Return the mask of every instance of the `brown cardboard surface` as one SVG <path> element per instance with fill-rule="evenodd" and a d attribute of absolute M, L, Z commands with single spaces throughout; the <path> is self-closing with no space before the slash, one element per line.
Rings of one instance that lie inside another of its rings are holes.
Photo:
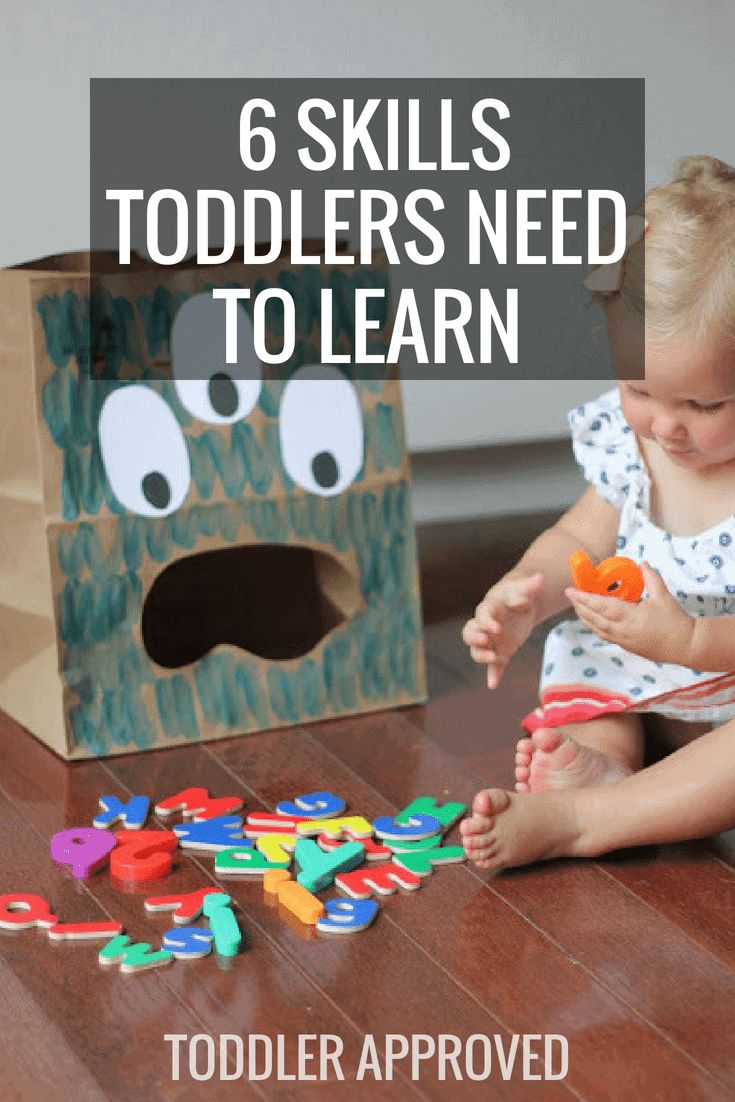
<path fill-rule="evenodd" d="M 207 478 L 194 470 L 185 500 L 173 515 L 142 517 L 121 506 L 110 488 L 98 449 L 95 418 L 106 393 L 132 382 L 155 388 L 150 372 L 170 364 L 166 348 L 150 351 L 140 304 L 164 288 L 182 303 L 212 285 L 255 282 L 255 274 L 235 265 L 206 270 L 183 266 L 171 273 L 146 267 L 105 278 L 105 289 L 127 308 L 127 339 L 135 362 L 110 381 L 92 379 L 101 362 L 87 357 L 86 333 L 79 329 L 91 292 L 82 257 L 72 256 L 29 267 L 0 272 L 0 633 L 5 648 L 0 670 L 0 705 L 64 757 L 87 757 L 216 738 L 339 714 L 351 714 L 419 701 L 425 696 L 415 551 L 408 496 L 409 470 L 402 430 L 400 388 L 395 375 L 373 386 L 356 385 L 365 432 L 365 458 L 359 477 L 337 496 L 322 496 L 293 484 L 274 449 L 278 393 L 246 416 L 248 438 L 259 469 L 235 491 L 221 471 Z M 220 463 L 236 431 L 190 417 L 178 421 L 188 453 L 199 460 L 216 443 Z M 274 281 L 290 268 L 284 258 L 266 271 Z M 77 329 L 65 327 L 69 302 Z M 301 335 L 313 348 L 314 332 Z M 160 393 L 174 393 L 171 381 Z"/>

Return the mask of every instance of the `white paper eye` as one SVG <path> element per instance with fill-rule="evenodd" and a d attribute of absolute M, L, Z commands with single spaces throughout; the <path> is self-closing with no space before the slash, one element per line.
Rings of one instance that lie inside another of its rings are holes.
<path fill-rule="evenodd" d="M 226 302 L 221 299 L 214 299 L 211 294 L 203 293 L 191 297 L 181 307 L 173 322 L 171 337 L 171 353 L 173 377 L 178 395 L 185 408 L 197 419 L 214 424 L 228 424 L 244 418 L 251 412 L 257 402 L 261 387 L 262 373 L 261 365 L 255 353 L 252 322 L 245 310 L 238 305 L 237 336 L 237 363 L 226 363 Z"/>
<path fill-rule="evenodd" d="M 171 409 L 160 395 L 148 387 L 136 384 L 122 387 L 112 392 L 105 401 L 100 414 L 99 435 L 102 458 L 107 476 L 115 495 L 123 506 L 141 516 L 162 517 L 174 512 L 183 502 L 189 489 L 191 473 L 188 453 L 183 433 Z"/>
<path fill-rule="evenodd" d="M 354 386 L 335 368 L 319 365 L 310 365 L 301 368 L 290 378 L 284 389 L 280 410 L 279 425 L 281 454 L 284 466 L 292 479 L 309 492 L 323 496 L 334 496 L 344 491 L 352 482 L 362 468 L 364 457 L 364 430 L 359 400 Z"/>

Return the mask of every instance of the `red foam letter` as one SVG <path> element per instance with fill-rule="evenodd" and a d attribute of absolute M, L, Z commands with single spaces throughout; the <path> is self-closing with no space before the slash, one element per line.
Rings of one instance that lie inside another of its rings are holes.
<path fill-rule="evenodd" d="M 178 924 L 185 924 L 197 918 L 203 909 L 203 901 L 205 896 L 210 893 L 220 893 L 222 889 L 212 886 L 186 893 L 163 896 L 149 897 L 144 902 L 145 908 L 149 911 L 174 911 L 174 922 Z"/>
<path fill-rule="evenodd" d="M 29 928 L 37 926 L 46 927 L 53 927 L 58 921 L 57 916 L 50 913 L 50 908 L 48 903 L 44 898 L 37 895 L 22 893 L 8 893 L 0 896 L 0 927 L 15 930 Z"/>
<path fill-rule="evenodd" d="M 133 831 L 124 830 L 116 833 L 115 836 L 120 845 L 112 851 L 110 858 L 110 871 L 112 876 L 125 881 L 141 881 L 157 879 L 169 873 L 173 862 L 172 853 L 177 847 L 178 841 L 175 834 L 170 831 L 145 830 Z"/>
<path fill-rule="evenodd" d="M 365 899 L 375 893 L 384 895 L 394 893 L 399 885 L 406 890 L 415 890 L 420 887 L 422 878 L 395 864 L 392 863 L 371 868 L 363 868 L 336 876 L 335 883 L 337 887 L 356 899 Z"/>
<path fill-rule="evenodd" d="M 243 805 L 243 800 L 235 796 L 229 796 L 217 798 L 210 798 L 207 789 L 202 787 L 191 787 L 180 792 L 155 805 L 155 810 L 159 815 L 166 816 L 180 810 L 185 817 L 193 817 L 195 821 L 201 821 L 239 810 Z"/>

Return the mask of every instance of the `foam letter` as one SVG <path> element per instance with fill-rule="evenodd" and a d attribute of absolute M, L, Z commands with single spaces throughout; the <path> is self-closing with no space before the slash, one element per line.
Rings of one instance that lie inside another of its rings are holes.
<path fill-rule="evenodd" d="M 263 880 L 263 888 L 265 893 L 277 896 L 280 884 L 291 879 L 291 875 L 289 871 L 281 869 L 271 869 L 266 871 Z"/>
<path fill-rule="evenodd" d="M 363 816 L 349 816 L 345 817 L 322 820 L 308 819 L 299 823 L 296 830 L 299 837 L 323 834 L 335 838 L 341 838 L 346 832 L 355 838 L 370 837 L 373 833 L 373 827 Z"/>
<path fill-rule="evenodd" d="M 131 943 L 131 939 L 124 934 L 120 934 L 107 943 L 99 952 L 99 962 L 107 966 L 121 961 L 121 972 L 130 973 L 164 965 L 173 961 L 174 957 L 173 953 L 164 950 L 151 952 L 151 946 L 146 943 Z"/>
<path fill-rule="evenodd" d="M 428 815 L 411 815 L 406 818 L 405 824 L 398 823 L 396 819 L 389 816 L 383 816 L 376 819 L 373 824 L 373 829 L 378 836 L 386 840 L 393 840 L 416 841 L 441 833 L 442 825 L 438 818 Z"/>
<path fill-rule="evenodd" d="M 365 850 L 365 860 L 370 861 L 392 860 L 393 851 L 400 845 L 407 845 L 407 843 L 393 843 L 390 848 L 386 845 L 379 844 L 369 837 L 364 837 L 359 839 Z M 342 840 L 322 834 L 316 838 L 318 846 L 325 851 L 329 852 L 344 844 Z M 348 841 L 359 841 L 348 831 L 343 831 L 343 838 Z M 438 844 L 441 839 L 437 838 L 434 844 Z"/>
<path fill-rule="evenodd" d="M 229 796 L 218 798 L 210 798 L 207 789 L 202 787 L 191 787 L 180 792 L 155 805 L 156 814 L 166 816 L 182 810 L 184 817 L 193 817 L 195 822 L 202 821 L 240 810 L 243 805 L 243 800 L 236 796 Z"/>
<path fill-rule="evenodd" d="M 297 836 L 293 834 L 270 834 L 256 838 L 255 847 L 269 860 L 289 867 L 292 859 L 291 855 L 296 844 Z"/>
<path fill-rule="evenodd" d="M 362 864 L 365 859 L 365 848 L 360 842 L 349 842 L 341 845 L 329 853 L 325 852 L 311 839 L 300 839 L 296 844 L 296 859 L 301 869 L 296 878 L 297 882 L 311 892 L 318 892 L 330 886 L 338 872 L 346 872 Z"/>
<path fill-rule="evenodd" d="M 277 805 L 277 812 L 282 815 L 290 815 L 322 819 L 339 815 L 344 811 L 346 804 L 344 800 L 328 791 L 319 791 L 295 797 L 295 802 L 283 801 Z"/>
<path fill-rule="evenodd" d="M 386 843 L 392 857 L 393 853 L 399 852 L 404 853 L 423 852 L 441 846 L 443 839 L 441 833 L 431 837 L 412 842 L 392 839 Z"/>
<path fill-rule="evenodd" d="M 237 955 L 242 939 L 241 931 L 230 905 L 231 899 L 229 895 L 221 893 L 207 895 L 204 902 L 204 913 L 208 917 L 215 944 L 215 948 L 218 954 L 229 957 Z"/>
<path fill-rule="evenodd" d="M 172 928 L 164 933 L 162 940 L 164 949 L 171 952 L 176 959 L 198 959 L 210 954 L 213 937 L 212 931 L 203 927 L 189 925 Z"/>
<path fill-rule="evenodd" d="M 324 913 L 324 906 L 320 900 L 313 895 L 305 887 L 292 880 L 281 882 L 278 887 L 278 901 L 298 918 L 302 922 L 308 925 L 315 925 L 318 920 Z"/>
<path fill-rule="evenodd" d="M 141 829 L 147 819 L 150 803 L 148 797 L 140 795 L 131 798 L 127 803 L 122 803 L 116 796 L 103 796 L 99 798 L 99 803 L 102 810 L 93 820 L 93 826 L 98 829 L 105 829 L 121 819 L 125 828 L 130 829 Z"/>
<path fill-rule="evenodd" d="M 290 863 L 290 857 L 288 863 L 268 861 L 257 849 L 241 846 L 218 852 L 215 858 L 215 874 L 224 876 L 235 875 L 262 875 L 266 870 L 276 868 L 287 868 Z"/>
<path fill-rule="evenodd" d="M 31 928 L 36 926 L 47 927 L 53 927 L 58 921 L 58 917 L 50 913 L 49 903 L 41 896 L 23 893 L 8 893 L 0 896 L 0 927 L 12 930 Z"/>
<path fill-rule="evenodd" d="M 177 847 L 177 838 L 172 831 L 142 830 L 143 831 L 117 832 L 115 837 L 122 844 L 112 852 L 110 859 L 110 874 L 117 879 L 134 882 L 158 879 L 171 871 L 173 860 L 172 853 Z"/>
<path fill-rule="evenodd" d="M 275 833 L 294 833 L 299 823 L 307 821 L 307 816 L 283 816 L 267 812 L 254 812 L 247 816 L 245 831 L 246 838 L 254 838 Z"/>
<path fill-rule="evenodd" d="M 59 864 L 68 864 L 76 878 L 84 879 L 104 864 L 109 854 L 116 847 L 116 839 L 113 833 L 90 828 L 71 828 L 57 833 L 51 838 L 50 849 L 52 859 Z"/>
<path fill-rule="evenodd" d="M 218 893 L 219 889 L 213 886 L 186 893 L 152 897 L 147 898 L 144 902 L 146 910 L 153 912 L 174 910 L 173 918 L 175 923 L 179 924 L 188 923 L 197 918 L 202 911 L 204 897 L 210 893 Z"/>
<path fill-rule="evenodd" d="M 395 816 L 395 821 L 400 824 L 405 824 L 409 822 L 412 816 L 421 815 L 428 815 L 439 820 L 446 832 L 459 820 L 466 810 L 466 805 L 458 802 L 449 802 L 439 805 L 433 797 L 422 796 L 415 799 L 402 811 Z"/>
<path fill-rule="evenodd" d="M 466 856 L 462 846 L 444 846 L 433 849 L 429 849 L 423 852 L 417 851 L 408 853 L 404 852 L 397 852 L 394 857 L 394 862 L 404 868 L 420 876 L 426 876 L 431 875 L 434 865 L 450 863 L 456 863 L 464 861 Z"/>
<path fill-rule="evenodd" d="M 415 890 L 420 887 L 421 877 L 392 863 L 384 866 L 361 869 L 337 876 L 335 882 L 337 887 L 356 899 L 368 899 L 374 892 L 382 895 L 393 894 L 399 886 L 407 890 Z"/>
<path fill-rule="evenodd" d="M 74 940 L 91 939 L 101 937 L 109 938 L 121 933 L 122 925 L 118 922 L 111 921 L 107 922 L 98 922 L 63 924 L 58 923 L 48 930 L 48 936 L 53 940 L 60 940 L 67 939 Z"/>
<path fill-rule="evenodd" d="M 229 848 L 243 839 L 243 822 L 241 816 L 227 816 L 223 815 L 210 819 L 182 824 L 174 827 L 174 831 L 182 847 L 187 848 L 206 850 L 219 850 Z"/>
<path fill-rule="evenodd" d="M 332 899 L 325 903 L 326 916 L 318 919 L 316 925 L 318 931 L 324 933 L 353 933 L 363 931 L 370 925 L 380 908 L 376 902 L 368 899 L 362 900 Z"/>

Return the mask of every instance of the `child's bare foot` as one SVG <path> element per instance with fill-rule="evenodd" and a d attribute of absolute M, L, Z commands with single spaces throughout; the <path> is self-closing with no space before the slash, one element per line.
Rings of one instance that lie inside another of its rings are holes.
<path fill-rule="evenodd" d="M 472 817 L 461 821 L 460 830 L 467 857 L 480 868 L 497 869 L 527 864 L 538 860 L 564 856 L 585 855 L 581 843 L 581 833 L 575 805 L 577 797 L 574 792 L 546 792 L 528 797 L 516 795 L 500 789 L 481 790 L 474 799 Z"/>
<path fill-rule="evenodd" d="M 580 743 L 564 733 L 563 729 L 539 728 L 532 736 L 519 740 L 516 747 L 515 789 L 520 793 L 539 793 L 556 789 L 589 787 L 618 782 L 631 774 L 632 770 L 604 754 Z"/>

